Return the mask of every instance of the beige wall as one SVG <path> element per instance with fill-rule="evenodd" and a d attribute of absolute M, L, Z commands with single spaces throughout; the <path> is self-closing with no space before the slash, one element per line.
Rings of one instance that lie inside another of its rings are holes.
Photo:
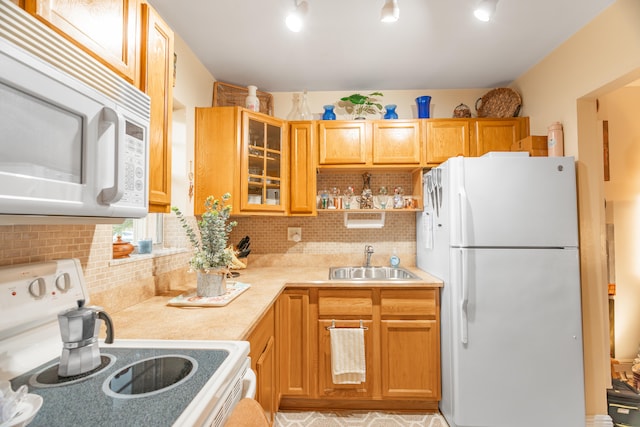
<path fill-rule="evenodd" d="M 603 184 L 611 223 L 614 224 L 615 238 L 615 281 L 616 285 L 615 308 L 615 357 L 620 360 L 631 360 L 637 356 L 640 342 L 640 312 L 637 305 L 640 300 L 640 269 L 637 261 L 640 257 L 640 176 L 640 122 L 637 117 L 640 110 L 640 87 L 624 87 L 600 98 L 599 119 L 608 120 L 610 147 L 609 151 L 610 167 L 610 180 Z"/>
<path fill-rule="evenodd" d="M 188 196 L 189 186 L 189 171 L 193 169 L 192 164 L 194 152 L 195 128 L 195 107 L 206 107 L 211 106 L 212 101 L 214 77 L 204 67 L 183 40 L 176 33 L 175 40 L 175 49 L 177 57 L 176 83 L 173 94 L 174 102 L 174 108 L 172 134 L 172 204 L 178 206 L 187 215 L 193 215 L 192 202 Z"/>
<path fill-rule="evenodd" d="M 619 0 L 538 64 L 514 82 L 514 86 L 523 96 L 523 114 L 531 117 L 531 134 L 546 134 L 546 127 L 555 120 L 563 123 L 565 135 L 565 155 L 576 156 L 578 173 L 584 328 L 587 415 L 607 414 L 606 388 L 609 384 L 608 327 L 605 257 L 603 161 L 595 98 L 637 78 L 640 72 L 640 2 L 633 0 Z"/>

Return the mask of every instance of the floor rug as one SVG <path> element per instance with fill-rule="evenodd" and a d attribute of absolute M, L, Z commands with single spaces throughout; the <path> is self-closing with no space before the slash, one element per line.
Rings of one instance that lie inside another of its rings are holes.
<path fill-rule="evenodd" d="M 277 412 L 274 427 L 394 427 L 448 427 L 447 423 L 441 415 L 430 413 L 400 413 L 380 412 L 358 411 L 338 411 L 334 412 Z"/>

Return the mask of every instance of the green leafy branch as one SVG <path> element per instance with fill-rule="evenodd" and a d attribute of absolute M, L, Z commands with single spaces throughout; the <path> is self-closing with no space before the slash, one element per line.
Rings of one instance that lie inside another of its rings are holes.
<path fill-rule="evenodd" d="M 223 268 L 227 268 L 231 265 L 234 255 L 232 247 L 227 247 L 228 235 L 237 224 L 237 221 L 229 221 L 232 206 L 226 203 L 231 197 L 230 193 L 225 193 L 220 200 L 212 196 L 208 196 L 204 203 L 205 211 L 197 222 L 199 234 L 193 229 L 181 211 L 176 207 L 172 207 L 194 248 L 194 254 L 190 261 L 191 269 L 206 271 Z"/>

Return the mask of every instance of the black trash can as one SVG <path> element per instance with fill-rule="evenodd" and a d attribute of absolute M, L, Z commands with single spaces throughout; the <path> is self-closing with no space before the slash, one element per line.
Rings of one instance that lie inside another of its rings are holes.
<path fill-rule="evenodd" d="M 623 381 L 614 378 L 612 381 L 613 388 L 607 390 L 608 412 L 613 421 L 615 426 L 620 427 L 640 427 L 640 393 L 635 388 Z"/>

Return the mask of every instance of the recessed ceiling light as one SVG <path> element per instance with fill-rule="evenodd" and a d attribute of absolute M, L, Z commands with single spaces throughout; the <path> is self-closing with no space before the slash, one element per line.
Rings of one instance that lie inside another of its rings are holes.
<path fill-rule="evenodd" d="M 306 0 L 303 0 L 298 3 L 296 0 L 294 0 L 295 8 L 286 18 L 286 24 L 289 29 L 294 32 L 300 32 L 304 25 L 304 18 L 308 11 L 308 4 Z"/>
<path fill-rule="evenodd" d="M 399 17 L 399 8 L 397 0 L 386 0 L 381 11 L 381 22 L 396 22 Z"/>
<path fill-rule="evenodd" d="M 489 21 L 492 17 L 496 9 L 496 5 L 498 0 L 481 0 L 474 11 L 474 16 L 479 20 L 485 22 Z"/>

